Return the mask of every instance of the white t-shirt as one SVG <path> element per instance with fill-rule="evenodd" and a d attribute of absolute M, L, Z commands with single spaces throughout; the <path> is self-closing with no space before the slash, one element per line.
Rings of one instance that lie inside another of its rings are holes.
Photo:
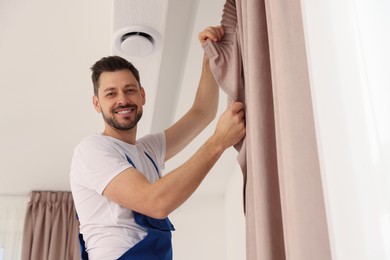
<path fill-rule="evenodd" d="M 102 194 L 106 186 L 113 178 L 126 169 L 133 166 L 127 161 L 126 154 L 131 160 L 137 169 L 152 183 L 159 178 L 158 174 L 151 160 L 146 156 L 144 151 L 150 156 L 160 169 L 164 168 L 166 145 L 165 132 L 146 136 L 137 141 L 136 145 L 132 145 L 111 137 L 100 134 L 95 134 L 86 138 L 75 148 L 71 165 L 70 181 L 73 197 L 80 222 L 80 231 L 83 235 L 88 251 L 89 259 L 116 259 L 145 237 L 147 233 L 144 229 L 135 223 L 132 210 L 123 207 L 111 201 Z"/>

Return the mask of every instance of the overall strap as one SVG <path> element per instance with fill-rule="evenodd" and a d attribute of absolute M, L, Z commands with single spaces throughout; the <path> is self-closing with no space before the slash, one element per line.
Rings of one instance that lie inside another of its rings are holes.
<path fill-rule="evenodd" d="M 136 169 L 136 166 L 135 165 L 130 158 L 126 155 L 125 155 L 128 162 Z"/>
<path fill-rule="evenodd" d="M 80 232 L 78 235 L 79 243 L 80 248 L 81 260 L 89 260 L 88 254 L 86 250 L 85 242 L 83 238 L 83 236 Z M 77 220 L 79 220 L 77 212 L 76 211 L 76 216 Z"/>
<path fill-rule="evenodd" d="M 156 171 L 158 176 L 159 176 L 160 179 L 161 177 L 161 176 L 158 168 L 156 164 L 152 158 L 148 153 L 144 152 L 147 157 L 152 163 Z M 125 155 L 128 162 L 136 169 L 137 169 L 133 161 L 126 155 Z"/>
<path fill-rule="evenodd" d="M 152 158 L 148 153 L 144 152 L 147 157 L 149 158 L 153 165 L 156 170 L 157 173 L 160 178 L 161 178 L 161 176 L 158 168 L 156 164 Z"/>
<path fill-rule="evenodd" d="M 168 219 L 152 221 L 154 219 L 152 219 L 141 214 L 135 212 L 137 217 L 136 218 L 144 217 L 147 221 L 146 220 L 142 220 L 142 222 L 152 223 L 157 227 L 163 230 L 174 230 L 173 226 Z M 88 260 L 88 254 L 86 250 L 85 242 L 81 233 L 79 233 L 79 239 L 81 255 L 81 259 L 84 260 Z M 159 177 L 160 179 L 161 177 L 160 173 L 156 164 L 152 158 L 148 153 L 144 152 L 145 154 L 149 159 L 152 163 Z M 136 167 L 133 161 L 126 155 L 125 155 L 128 162 L 136 169 Z M 167 248 L 170 255 L 169 259 L 173 258 L 172 257 L 171 246 Z M 164 236 L 168 236 L 168 241 L 172 240 L 171 239 L 170 234 L 164 234 L 163 232 Z M 76 212 L 77 220 L 78 218 L 77 214 Z M 138 218 L 136 221 L 137 222 Z"/>

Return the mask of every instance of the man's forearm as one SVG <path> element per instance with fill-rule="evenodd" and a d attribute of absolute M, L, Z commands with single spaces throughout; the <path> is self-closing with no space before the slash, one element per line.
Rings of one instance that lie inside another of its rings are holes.
<path fill-rule="evenodd" d="M 178 168 L 169 173 L 152 185 L 153 194 L 151 194 L 155 203 L 155 210 L 158 211 L 157 215 L 163 218 L 184 203 L 199 186 L 207 174 L 222 154 L 226 148 L 216 142 L 212 136 L 191 158 Z"/>
<path fill-rule="evenodd" d="M 176 154 L 180 151 L 198 135 L 215 117 L 218 108 L 219 90 L 211 72 L 208 59 L 204 56 L 202 72 L 193 106 L 191 108 L 185 115 L 172 126 L 166 130 L 167 144 L 166 161 Z"/>
<path fill-rule="evenodd" d="M 204 115 L 207 120 L 211 120 L 215 118 L 218 106 L 219 94 L 219 88 L 214 78 L 210 67 L 209 60 L 206 54 L 204 54 L 203 61 L 202 71 L 200 79 L 198 88 L 195 99 L 192 109 Z"/>

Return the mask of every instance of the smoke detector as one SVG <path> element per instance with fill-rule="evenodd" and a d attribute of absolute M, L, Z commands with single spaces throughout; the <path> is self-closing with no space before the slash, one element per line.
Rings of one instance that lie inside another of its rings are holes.
<path fill-rule="evenodd" d="M 123 56 L 132 57 L 143 57 L 151 54 L 156 51 L 159 47 L 161 42 L 161 37 L 159 33 L 153 29 L 149 27 L 143 26 L 128 26 L 130 27 L 122 28 L 114 34 L 114 47 L 117 53 Z"/>

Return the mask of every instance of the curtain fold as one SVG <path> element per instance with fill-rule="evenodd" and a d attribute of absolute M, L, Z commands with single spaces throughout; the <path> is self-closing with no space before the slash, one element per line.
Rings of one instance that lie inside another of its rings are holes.
<path fill-rule="evenodd" d="M 300 1 L 280 1 L 267 1 L 267 19 L 270 48 L 270 55 L 273 86 L 273 97 L 275 104 L 275 119 L 277 147 L 277 157 L 280 183 L 284 230 L 284 238 L 288 259 L 331 259 L 331 254 L 324 199 L 316 138 L 314 117 L 304 35 Z"/>
<path fill-rule="evenodd" d="M 54 259 L 59 260 L 80 259 L 80 255 L 78 239 L 78 224 L 72 196 L 70 192 L 33 191 L 30 195 L 30 199 L 27 208 L 24 228 L 22 254 L 22 260 L 50 260 Z"/>
<path fill-rule="evenodd" d="M 284 1 L 280 0 L 228 0 L 224 7 L 221 23 L 225 30 L 225 35 L 221 42 L 209 41 L 202 46 L 209 57 L 212 71 L 219 85 L 232 101 L 245 102 L 247 134 L 241 145 L 237 146 L 239 163 L 243 172 L 244 182 L 247 243 L 247 259 L 257 259 L 276 260 L 283 259 L 310 260 L 331 259 L 330 249 L 316 141 L 309 80 L 302 21 L 299 0 Z"/>

